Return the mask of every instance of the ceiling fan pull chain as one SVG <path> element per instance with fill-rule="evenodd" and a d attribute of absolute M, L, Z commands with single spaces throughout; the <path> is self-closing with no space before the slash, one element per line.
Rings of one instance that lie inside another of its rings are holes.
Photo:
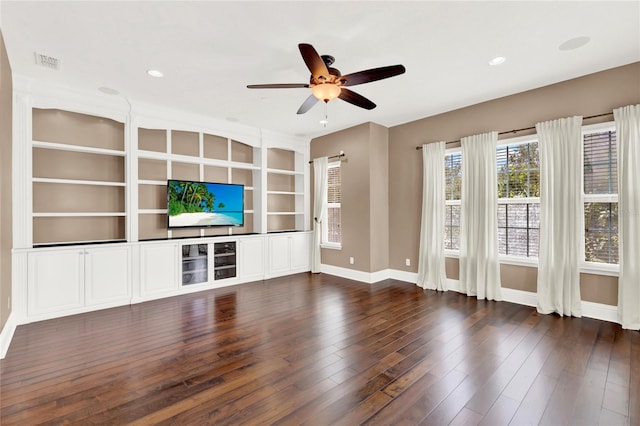
<path fill-rule="evenodd" d="M 324 105 L 324 119 L 323 119 L 319 122 L 324 125 L 323 126 L 325 129 L 328 123 L 328 113 L 327 111 L 328 107 L 328 103 L 325 102 Z"/>

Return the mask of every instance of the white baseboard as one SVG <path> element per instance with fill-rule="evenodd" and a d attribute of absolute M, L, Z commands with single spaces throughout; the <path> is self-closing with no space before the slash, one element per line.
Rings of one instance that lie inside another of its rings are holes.
<path fill-rule="evenodd" d="M 7 352 L 15 331 L 18 324 L 14 319 L 13 311 L 9 316 L 0 334 L 0 359 L 4 359 Z"/>
<path fill-rule="evenodd" d="M 615 306 L 597 303 L 585 301 L 582 301 L 582 316 L 617 323 L 619 323 L 618 316 L 618 311 L 617 306 Z"/>
<path fill-rule="evenodd" d="M 503 302 L 504 301 L 532 307 L 537 307 L 537 294 L 532 292 L 525 291 L 507 288 L 503 287 L 501 290 Z"/>
<path fill-rule="evenodd" d="M 389 278 L 401 281 L 409 282 L 410 283 L 417 284 L 417 280 L 418 274 L 414 272 L 390 269 L 390 274 Z"/>
<path fill-rule="evenodd" d="M 321 264 L 320 271 L 327 274 L 371 284 L 391 278 L 389 269 L 373 272 L 365 272 L 331 265 Z"/>
<path fill-rule="evenodd" d="M 388 269 L 372 273 L 368 273 L 324 264 L 321 267 L 321 272 L 366 283 L 372 284 L 389 278 L 414 284 L 417 284 L 417 273 L 399 270 Z M 582 316 L 595 319 L 611 322 L 618 323 L 617 307 L 609 305 L 585 301 L 582 301 Z M 503 301 L 509 302 L 532 307 L 537 307 L 537 293 L 513 289 L 503 287 L 501 290 Z M 461 292 L 459 280 L 447 279 L 447 288 L 452 291 Z"/>

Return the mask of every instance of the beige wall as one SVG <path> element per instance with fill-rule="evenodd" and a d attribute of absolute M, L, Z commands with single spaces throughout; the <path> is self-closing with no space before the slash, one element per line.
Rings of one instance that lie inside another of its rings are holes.
<path fill-rule="evenodd" d="M 367 123 L 312 140 L 310 148 L 311 158 L 336 155 L 342 150 L 347 154 L 341 165 L 342 187 L 341 217 L 342 231 L 342 250 L 322 249 L 322 263 L 365 272 L 372 272 L 388 269 L 388 128 L 371 123 Z M 354 265 L 349 264 L 349 257 L 354 257 Z"/>
<path fill-rule="evenodd" d="M 501 131 L 529 127 L 540 121 L 576 115 L 588 116 L 609 112 L 614 108 L 640 102 L 640 62 L 593 74 L 556 84 L 460 109 L 397 126 L 389 129 L 389 239 L 389 268 L 417 272 L 417 262 L 413 262 L 411 267 L 405 267 L 405 258 L 415 258 L 418 254 L 422 182 L 421 156 L 415 147 L 428 142 L 457 140 L 462 137 L 494 130 Z M 582 299 L 600 303 L 617 304 L 617 279 L 612 277 L 581 274 Z M 502 265 L 502 286 L 535 292 L 537 272 L 535 268 Z M 447 273 L 450 278 L 457 278 L 457 259 L 447 259 Z"/>
<path fill-rule="evenodd" d="M 389 170 L 388 155 L 389 141 L 387 128 L 376 124 L 370 124 L 370 133 L 369 149 L 370 161 L 369 173 L 370 185 L 370 246 L 371 272 L 387 269 L 389 264 L 389 192 L 388 188 Z"/>
<path fill-rule="evenodd" d="M 0 331 L 4 326 L 11 311 L 9 304 L 11 296 L 11 259 L 12 237 L 12 198 L 11 181 L 12 159 L 12 75 L 2 35 L 0 31 L 0 157 Z"/>

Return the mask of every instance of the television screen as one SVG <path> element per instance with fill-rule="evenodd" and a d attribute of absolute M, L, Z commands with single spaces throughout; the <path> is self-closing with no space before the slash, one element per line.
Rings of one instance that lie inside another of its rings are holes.
<path fill-rule="evenodd" d="M 195 227 L 199 228 L 221 226 L 227 227 L 244 225 L 244 185 L 177 180 L 169 180 L 167 187 L 168 209 L 168 225 L 169 229 Z"/>

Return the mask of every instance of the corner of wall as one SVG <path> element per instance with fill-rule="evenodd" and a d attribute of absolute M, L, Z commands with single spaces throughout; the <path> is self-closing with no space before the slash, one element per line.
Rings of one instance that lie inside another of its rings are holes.
<path fill-rule="evenodd" d="M 386 270 L 389 266 L 389 165 L 389 129 L 375 123 L 369 123 L 369 180 L 370 202 L 369 208 L 370 216 L 370 271 L 374 272 Z"/>
<path fill-rule="evenodd" d="M 12 74 L 1 30 L 0 33 L 0 147 L 3 154 L 0 158 L 0 332 L 5 336 L 4 329 L 8 322 L 11 311 L 12 279 L 11 257 L 12 243 L 12 125 L 12 99 L 13 95 Z"/>

